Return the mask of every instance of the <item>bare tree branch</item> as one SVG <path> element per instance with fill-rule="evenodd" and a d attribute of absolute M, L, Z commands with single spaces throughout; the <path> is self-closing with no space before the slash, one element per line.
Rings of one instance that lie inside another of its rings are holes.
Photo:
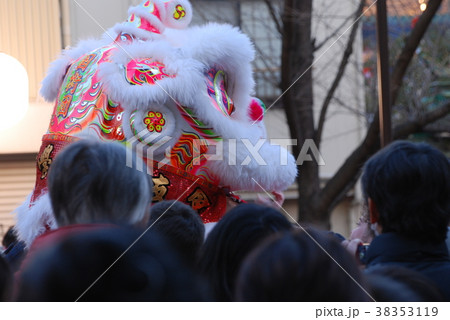
<path fill-rule="evenodd" d="M 351 106 L 335 95 L 332 100 L 334 102 L 338 105 L 343 109 L 354 114 L 359 117 L 364 118 L 362 119 L 367 119 L 368 115 L 366 111 L 360 109 L 362 108 L 355 105 Z M 327 87 L 318 82 L 315 83 L 315 84 L 317 88 L 323 89 L 323 90 L 327 89 Z M 331 118 L 333 114 L 327 114 L 327 119 Z M 341 112 L 343 111 L 341 110 L 342 111 L 337 110 L 334 114 Z"/>
<path fill-rule="evenodd" d="M 360 108 L 350 106 L 343 101 L 337 97 L 334 97 L 333 100 L 334 101 L 340 106 L 344 109 L 354 114 L 359 117 L 364 118 L 362 119 L 367 119 L 367 115 L 368 116 L 366 112 L 360 110 Z"/>
<path fill-rule="evenodd" d="M 313 52 L 314 51 L 320 50 L 320 48 L 324 45 L 331 39 L 337 36 L 339 32 L 348 22 L 351 18 L 351 16 L 350 16 L 346 18 L 341 25 L 336 28 L 336 30 L 329 35 L 320 43 L 314 46 Z M 365 3 L 365 0 L 361 0 L 364 1 Z M 270 0 L 266 0 L 268 1 Z"/>
<path fill-rule="evenodd" d="M 429 0 L 426 10 L 422 14 L 410 34 L 407 38 L 403 49 L 396 62 L 391 78 L 391 100 L 394 105 L 403 82 L 403 78 L 410 63 L 415 53 L 417 48 L 433 18 L 438 10 L 443 0 Z"/>
<path fill-rule="evenodd" d="M 347 159 L 338 171 L 322 190 L 320 194 L 321 203 L 320 206 L 324 208 L 329 212 L 344 198 L 347 192 L 351 189 L 358 179 L 362 167 L 369 157 L 375 153 L 380 147 L 379 137 L 378 114 L 377 114 L 370 127 L 365 139 Z M 429 124 L 449 114 L 450 114 L 450 101 L 448 101 L 440 107 L 432 111 L 427 112 L 416 119 L 402 123 L 396 126 L 393 131 L 393 135 L 394 139 L 399 139 L 404 138 L 411 134 L 419 131 Z"/>
<path fill-rule="evenodd" d="M 282 22 L 280 22 L 279 17 L 279 15 L 277 15 L 275 8 L 271 0 L 264 0 L 268 8 L 268 10 L 270 14 L 278 32 L 279 32 L 280 36 L 283 36 L 283 31 Z"/>
<path fill-rule="evenodd" d="M 262 58 L 258 60 L 262 63 L 263 63 L 266 69 L 269 70 L 273 69 L 273 62 L 266 61 L 270 59 L 270 57 L 265 56 L 263 51 L 255 42 L 254 46 L 259 55 L 261 55 Z M 280 81 L 278 78 L 274 77 L 267 77 L 263 75 L 264 79 L 275 87 L 280 87 Z"/>
<path fill-rule="evenodd" d="M 361 0 L 359 5 L 356 11 L 354 16 L 355 21 L 352 27 L 350 35 L 347 41 L 346 49 L 345 50 L 341 62 L 339 66 L 338 71 L 332 84 L 322 105 L 321 109 L 317 128 L 315 134 L 315 143 L 319 149 L 322 136 L 324 126 L 329 105 L 340 82 L 343 76 L 350 57 L 353 52 L 353 47 L 354 41 L 356 37 L 359 26 L 360 17 L 362 13 L 365 4 L 365 0 Z"/>
<path fill-rule="evenodd" d="M 405 138 L 410 134 L 418 131 L 422 129 L 427 125 L 433 122 L 442 118 L 448 114 L 450 114 L 450 101 L 448 101 L 440 107 L 426 113 L 422 114 L 416 118 L 412 120 L 403 123 L 399 125 L 394 128 L 393 135 L 394 139 L 401 139 Z"/>
<path fill-rule="evenodd" d="M 368 129 L 365 139 L 361 143 L 346 160 L 333 177 L 332 177 L 321 191 L 319 197 L 321 201 L 319 205 L 321 212 L 330 212 L 340 200 L 342 200 L 346 193 L 354 184 L 357 180 L 361 168 L 366 160 L 380 148 L 379 129 L 379 115 L 377 111 L 371 124 Z M 425 32 L 428 28 L 434 15 L 435 15 L 442 0 L 430 0 L 427 8 L 421 16 L 418 21 L 406 43 L 395 65 L 394 71 L 391 77 L 391 83 L 393 86 L 391 89 L 391 100 L 394 104 L 399 90 L 403 82 L 403 78 L 407 68 Z M 423 115 L 421 122 L 426 120 L 427 116 Z M 399 125 L 394 131 L 400 132 Z M 408 131 L 404 129 L 400 131 L 404 134 Z M 399 132 L 395 135 L 399 136 Z M 432 112 L 437 113 L 437 111 Z"/>

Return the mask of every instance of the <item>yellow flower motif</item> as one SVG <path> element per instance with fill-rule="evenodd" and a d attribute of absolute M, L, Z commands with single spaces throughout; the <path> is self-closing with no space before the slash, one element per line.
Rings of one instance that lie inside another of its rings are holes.
<path fill-rule="evenodd" d="M 179 20 L 185 17 L 186 16 L 186 12 L 184 7 L 181 5 L 177 5 L 175 8 L 174 13 L 173 15 L 174 19 Z"/>
<path fill-rule="evenodd" d="M 147 125 L 147 128 L 149 132 L 153 132 L 155 131 L 159 133 L 161 132 L 166 123 L 166 121 L 162 113 L 158 112 L 149 111 L 147 114 L 147 117 L 144 118 L 144 124 Z"/>

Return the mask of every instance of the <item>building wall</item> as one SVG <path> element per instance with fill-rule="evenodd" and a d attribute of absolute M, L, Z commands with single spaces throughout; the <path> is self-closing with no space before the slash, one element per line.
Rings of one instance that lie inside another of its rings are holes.
<path fill-rule="evenodd" d="M 54 59 L 61 49 L 61 35 L 59 0 L 0 0 L 0 51 L 10 55 L 19 60 L 26 67 L 30 81 L 30 90 L 29 95 L 31 100 L 35 102 L 38 97 L 39 84 L 44 75 L 49 63 Z"/>
<path fill-rule="evenodd" d="M 22 154 L 18 155 L 0 155 L 0 240 L 9 227 L 14 224 L 14 210 L 25 201 L 25 197 L 30 193 L 34 186 L 36 170 L 35 167 L 35 154 Z"/>
<path fill-rule="evenodd" d="M 58 0 L 0 0 L 0 51 L 16 58 L 27 70 L 29 81 L 29 104 L 27 114 L 17 125 L 8 129 L 0 127 L 0 238 L 14 222 L 14 209 L 24 201 L 33 188 L 35 179 L 35 158 L 40 146 L 42 136 L 47 128 L 53 107 L 42 100 L 38 95 L 41 82 L 51 61 L 55 59 L 61 50 L 62 46 L 61 38 L 60 9 Z M 14 108 L 14 106 L 4 104 L 4 100 L 0 99 L 0 111 L 6 108 Z"/>
<path fill-rule="evenodd" d="M 81 39 L 85 39 L 91 37 L 98 37 L 117 23 L 125 21 L 128 16 L 127 11 L 130 6 L 140 3 L 140 0 L 79 0 L 75 1 L 67 0 L 62 0 L 63 11 L 65 24 L 65 45 L 75 45 Z"/>

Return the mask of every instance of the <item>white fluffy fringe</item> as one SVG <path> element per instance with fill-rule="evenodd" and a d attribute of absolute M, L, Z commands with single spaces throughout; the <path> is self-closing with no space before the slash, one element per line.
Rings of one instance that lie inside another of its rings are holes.
<path fill-rule="evenodd" d="M 15 230 L 19 240 L 24 241 L 27 247 L 29 247 L 37 236 L 43 234 L 46 230 L 45 226 L 48 225 L 52 229 L 57 229 L 57 224 L 52 212 L 52 209 L 48 193 L 42 195 L 30 208 L 31 193 L 27 198 L 25 202 L 15 210 L 17 211 Z"/>

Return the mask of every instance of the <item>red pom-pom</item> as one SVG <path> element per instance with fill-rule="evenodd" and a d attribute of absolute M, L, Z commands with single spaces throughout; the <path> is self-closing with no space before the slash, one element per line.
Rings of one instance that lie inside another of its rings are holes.
<path fill-rule="evenodd" d="M 263 106 L 262 102 L 258 99 L 252 99 L 252 101 L 250 105 L 249 112 L 250 119 L 254 121 L 259 122 L 263 120 L 265 108 Z"/>

